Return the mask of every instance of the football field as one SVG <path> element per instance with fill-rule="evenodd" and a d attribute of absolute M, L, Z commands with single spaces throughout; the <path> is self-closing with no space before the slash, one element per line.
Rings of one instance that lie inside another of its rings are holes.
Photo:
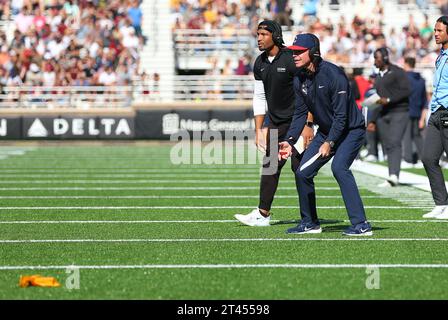
<path fill-rule="evenodd" d="M 271 227 L 255 228 L 244 226 L 234 220 L 234 213 L 248 213 L 258 205 L 260 164 L 173 164 L 170 159 L 171 144 L 67 145 L 50 144 L 46 146 L 0 146 L 0 299 L 422 299 L 448 299 L 448 220 L 423 220 L 422 215 L 433 207 L 431 194 L 406 186 L 382 189 L 376 185 L 383 181 L 373 176 L 355 173 L 369 220 L 373 227 L 374 237 L 348 238 L 341 233 L 349 224 L 341 194 L 327 164 L 316 178 L 317 204 L 324 233 L 315 235 L 287 235 L 284 231 L 298 223 L 298 202 L 293 175 L 288 163 L 284 170 L 273 206 L 273 221 Z M 62 285 L 58 288 L 20 288 L 18 284 L 20 275 L 55 276 Z"/>

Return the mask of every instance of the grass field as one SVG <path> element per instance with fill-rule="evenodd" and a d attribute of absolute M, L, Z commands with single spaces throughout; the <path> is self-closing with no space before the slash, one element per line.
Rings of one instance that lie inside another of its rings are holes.
<path fill-rule="evenodd" d="M 348 225 L 344 204 L 337 185 L 327 165 L 316 178 L 318 210 L 323 226 L 323 234 L 301 236 L 285 234 L 285 230 L 298 222 L 297 194 L 292 173 L 285 167 L 274 204 L 273 226 L 263 228 L 252 228 L 241 225 L 232 219 L 235 213 L 248 213 L 258 204 L 259 165 L 172 165 L 169 158 L 171 146 L 165 145 L 131 145 L 91 146 L 0 147 L 0 299 L 448 299 L 448 249 L 447 221 L 425 221 L 420 217 L 432 207 L 431 194 L 408 187 L 380 189 L 375 186 L 383 180 L 371 176 L 356 174 L 368 217 L 374 228 L 374 236 L 369 238 L 345 238 L 341 233 Z M 19 275 L 38 274 L 57 277 L 62 284 L 60 288 L 18 288 Z M 79 267 L 79 289 L 68 289 L 65 284 L 71 275 L 66 269 L 71 265 Z M 367 289 L 374 271 L 377 289 Z"/>

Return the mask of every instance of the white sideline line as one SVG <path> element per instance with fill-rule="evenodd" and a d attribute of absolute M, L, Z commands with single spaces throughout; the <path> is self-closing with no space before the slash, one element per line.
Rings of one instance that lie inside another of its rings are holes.
<path fill-rule="evenodd" d="M 229 173 L 202 173 L 194 174 L 190 173 L 166 174 L 119 174 L 121 173 L 113 174 L 112 173 L 106 174 L 80 174 L 76 173 L 70 174 L 43 174 L 45 175 L 37 174 L 6 174 L 1 172 L 3 178 L 13 179 L 24 178 L 59 178 L 74 177 L 78 179 L 85 178 L 147 178 L 179 178 L 177 177 L 186 178 L 202 178 L 206 176 L 207 178 L 212 177 L 217 178 L 226 177 L 241 178 L 239 177 L 250 178 L 258 178 L 261 176 L 257 170 L 251 174 Z M 320 178 L 316 177 L 314 181 L 317 182 L 336 182 L 336 180 L 331 178 Z M 291 172 L 290 177 L 282 177 L 282 180 L 294 180 L 294 177 Z"/>
<path fill-rule="evenodd" d="M 195 196 L 187 195 L 183 196 L 161 195 L 145 195 L 115 196 L 109 195 L 111 196 L 0 196 L 0 199 L 207 199 L 246 198 L 254 198 L 258 199 L 260 195 L 203 195 Z M 342 199 L 342 196 L 338 195 L 333 196 L 329 195 L 318 195 L 319 198 Z M 276 195 L 275 198 L 291 198 L 298 199 L 298 195 Z M 362 198 L 389 198 L 386 196 L 366 195 L 368 196 L 362 196 Z M 425 202 L 428 200 L 419 200 L 418 202 Z"/>
<path fill-rule="evenodd" d="M 10 187 L 0 188 L 1 191 L 6 191 L 10 190 L 17 191 L 24 191 L 47 190 L 52 190 L 56 191 L 63 190 L 77 190 L 81 191 L 86 190 L 259 190 L 259 186 L 248 186 L 240 187 L 236 186 L 232 187 L 213 187 L 207 186 L 209 187 Z M 324 190 L 340 190 L 339 187 L 317 187 L 315 191 Z M 282 190 L 296 190 L 296 187 L 282 187 Z M 361 190 L 365 189 L 359 188 Z"/>
<path fill-rule="evenodd" d="M 202 223 L 238 223 L 238 220 L 57 220 L 59 221 L 51 220 L 17 220 L 13 221 L 0 221 L 0 224 L 151 224 L 162 223 L 177 224 Z M 374 223 L 448 223 L 448 220 L 434 220 L 428 219 L 426 220 L 369 220 L 369 222 Z M 271 220 L 272 223 L 280 222 L 285 220 Z M 342 220 L 341 222 L 347 223 L 351 222 L 348 220 Z M 291 221 L 291 223 L 296 223 L 296 221 Z"/>
<path fill-rule="evenodd" d="M 389 177 L 388 168 L 387 166 L 383 166 L 379 164 L 372 163 L 366 162 L 357 161 L 352 165 L 352 170 L 361 172 L 366 174 L 373 175 L 386 179 Z M 426 191 L 431 192 L 429 181 L 427 176 L 415 174 L 402 170 L 400 173 L 400 183 L 405 183 L 411 185 L 416 188 Z M 448 183 L 446 180 L 445 184 L 448 188 Z"/>
<path fill-rule="evenodd" d="M 205 165 L 203 167 L 195 168 L 176 167 L 170 168 L 137 169 L 123 168 L 79 168 L 59 167 L 52 169 L 40 168 L 4 169 L 0 168 L 0 173 L 13 173 L 25 175 L 29 172 L 33 173 L 36 172 L 53 174 L 56 172 L 60 171 L 64 174 L 73 173 L 73 174 L 80 173 L 86 174 L 93 173 L 99 174 L 103 171 L 113 173 L 140 173 L 144 172 L 149 173 L 158 173 L 165 172 L 174 173 L 172 172 L 181 173 L 183 172 L 190 173 L 194 170 L 195 172 L 210 173 L 251 173 L 253 174 L 259 172 L 260 168 L 258 165 L 251 168 L 230 168 L 214 167 L 210 168 Z"/>
<path fill-rule="evenodd" d="M 59 206 L 49 207 L 39 206 L 32 207 L 26 206 L 20 207 L 0 207 L 0 210 L 75 210 L 110 210 L 133 209 L 155 209 L 159 210 L 170 209 L 192 209 L 196 210 L 200 209 L 204 210 L 205 209 L 209 210 L 212 209 L 253 209 L 253 206 Z M 432 208 L 432 206 L 364 206 L 365 209 L 388 209 L 392 210 L 399 209 L 425 209 Z M 345 209 L 345 206 L 317 206 L 317 209 Z M 299 206 L 274 206 L 273 209 L 297 209 Z"/>
<path fill-rule="evenodd" d="M 344 238 L 302 238 L 293 237 L 289 238 L 214 238 L 206 239 L 208 238 L 184 239 L 38 239 L 16 240 L 10 240 L 4 239 L 0 240 L 0 244 L 10 244 L 33 243 L 158 243 L 181 242 L 270 242 L 313 241 L 329 242 L 330 241 L 370 241 L 393 242 L 411 241 L 416 242 L 425 242 L 427 241 L 432 242 L 441 241 L 443 242 L 448 241 L 448 238 L 364 238 L 360 237 Z"/>
<path fill-rule="evenodd" d="M 71 269 L 75 268 L 80 269 L 231 269 L 254 268 L 269 268 L 310 269 L 349 269 L 384 268 L 422 268 L 426 269 L 441 268 L 448 268 L 448 264 L 157 264 L 145 264 L 143 265 L 65 265 L 35 266 L 0 266 L 0 270 L 32 270 Z"/>
<path fill-rule="evenodd" d="M 244 180 L 240 179 L 236 180 L 228 180 L 224 179 L 216 180 L 206 180 L 208 179 L 198 180 L 179 179 L 171 180 L 164 179 L 162 180 L 140 179 L 140 180 L 63 180 L 16 180 L 10 181 L 6 180 L 2 180 L 1 184 L 28 184 L 26 185 L 35 184 L 150 184 L 154 183 L 161 184 L 180 184 L 184 183 L 205 184 L 223 184 L 244 183 L 248 183 L 255 184 L 259 183 L 259 180 Z M 327 183 L 336 184 L 336 181 L 332 181 L 324 182 L 318 181 L 322 183 Z"/>

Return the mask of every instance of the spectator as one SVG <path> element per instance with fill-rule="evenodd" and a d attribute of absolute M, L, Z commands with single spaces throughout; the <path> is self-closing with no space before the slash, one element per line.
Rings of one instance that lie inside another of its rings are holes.
<path fill-rule="evenodd" d="M 423 110 L 427 108 L 427 97 L 425 81 L 422 77 L 420 73 L 414 71 L 416 60 L 412 57 L 407 57 L 405 60 L 404 69 L 408 76 L 411 90 L 411 94 L 409 98 L 409 119 L 403 142 L 403 150 L 404 164 L 402 161 L 402 167 L 413 167 L 413 165 L 417 163 L 417 159 L 421 159 L 423 149 L 421 132 L 426 127 L 425 118 L 422 119 Z M 414 143 L 416 148 L 417 154 L 414 156 L 413 147 Z"/>
<path fill-rule="evenodd" d="M 138 0 L 133 0 L 131 6 L 128 10 L 128 15 L 131 20 L 133 26 L 135 30 L 135 32 L 138 37 L 142 37 L 142 27 L 141 29 L 142 23 L 143 13 L 139 6 Z"/>
<path fill-rule="evenodd" d="M 98 81 L 100 85 L 107 86 L 112 86 L 116 84 L 117 80 L 117 76 L 115 72 L 113 70 L 112 66 L 107 66 L 104 71 L 103 71 L 100 73 Z"/>
<path fill-rule="evenodd" d="M 44 86 L 49 86 L 47 87 L 55 86 L 56 82 L 56 76 L 55 69 L 52 63 L 48 61 L 44 63 L 44 71 L 42 75 L 42 81 Z"/>
<path fill-rule="evenodd" d="M 235 72 L 236 75 L 248 75 L 252 72 L 251 61 L 252 59 L 250 55 L 249 54 L 245 54 L 244 57 L 240 58 L 238 62 L 238 66 Z"/>
<path fill-rule="evenodd" d="M 359 99 L 356 100 L 357 105 L 361 110 L 361 105 L 364 100 L 365 95 L 366 93 L 372 86 L 371 82 L 363 77 L 363 69 L 361 68 L 354 68 L 353 73 L 354 79 L 357 85 L 359 92 Z"/>
<path fill-rule="evenodd" d="M 7 2 L 0 0 L 0 11 L 10 4 L 16 27 L 11 41 L 7 43 L 5 32 L 0 32 L 0 67 L 3 66 L 8 85 L 16 85 L 24 82 L 49 86 L 58 85 L 96 85 L 103 70 L 109 66 L 113 68 L 106 78 L 110 78 L 112 74 L 116 74 L 115 69 L 120 67 L 120 72 L 125 74 L 123 82 L 128 83 L 137 70 L 140 49 L 142 40 L 136 36 L 136 30 L 132 24 L 131 20 L 141 26 L 142 18 L 139 14 L 139 1 L 133 1 L 129 8 L 126 1 L 116 0 L 108 2 L 108 6 L 102 1 L 71 0 L 67 1 L 47 1 L 46 7 L 43 0 L 15 0 Z M 53 59 L 58 59 L 56 64 Z M 122 60 L 123 64 L 117 62 Z"/>
<path fill-rule="evenodd" d="M 367 113 L 367 119 L 368 125 L 366 133 L 366 145 L 367 153 L 363 160 L 367 161 L 375 162 L 379 160 L 378 145 L 380 141 L 378 132 L 374 126 L 372 122 L 371 124 L 373 114 L 376 107 L 368 108 Z M 376 90 L 374 87 L 374 82 L 377 75 L 372 73 L 369 77 L 370 88 L 366 91 L 364 95 L 364 99 L 368 98 L 374 94 L 376 94 Z"/>

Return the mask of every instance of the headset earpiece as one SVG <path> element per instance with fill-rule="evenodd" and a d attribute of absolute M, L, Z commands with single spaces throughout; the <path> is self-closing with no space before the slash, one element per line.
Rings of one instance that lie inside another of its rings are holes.
<path fill-rule="evenodd" d="M 387 48 L 385 47 L 383 47 L 379 49 L 379 51 L 381 54 L 383 61 L 385 64 L 389 64 L 390 62 L 389 53 Z"/>
<path fill-rule="evenodd" d="M 277 23 L 275 21 L 274 26 L 274 30 L 272 34 L 272 37 L 274 42 L 277 46 L 282 47 L 284 42 L 283 39 L 282 35 L 282 31 L 281 26 Z"/>
<path fill-rule="evenodd" d="M 309 55 L 310 59 L 314 64 L 317 60 L 321 59 L 320 48 L 320 46 L 318 38 L 314 35 L 312 35 L 313 40 L 314 44 L 312 48 L 310 49 L 309 50 Z"/>

